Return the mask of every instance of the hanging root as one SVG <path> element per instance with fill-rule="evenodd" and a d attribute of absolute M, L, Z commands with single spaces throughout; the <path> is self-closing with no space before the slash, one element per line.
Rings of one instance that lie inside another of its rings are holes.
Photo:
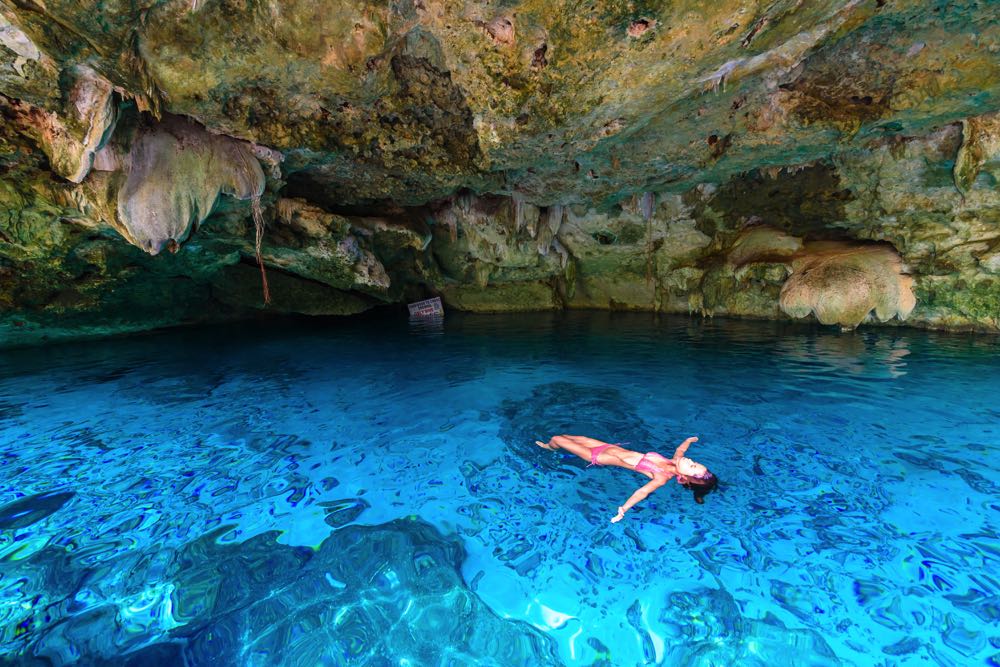
<path fill-rule="evenodd" d="M 254 196 L 251 201 L 252 216 L 255 224 L 255 247 L 256 257 L 261 273 L 263 297 L 265 305 L 269 305 L 271 302 L 265 267 L 262 258 L 261 250 L 264 228 L 264 221 L 259 196 Z"/>

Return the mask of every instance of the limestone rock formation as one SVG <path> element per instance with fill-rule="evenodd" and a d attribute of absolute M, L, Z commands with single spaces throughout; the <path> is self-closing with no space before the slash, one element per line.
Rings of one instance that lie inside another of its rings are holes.
<path fill-rule="evenodd" d="M 956 157 L 954 171 L 956 186 L 964 193 L 969 191 L 984 165 L 989 161 L 1000 158 L 1000 114 L 990 114 L 982 116 L 969 118 L 963 121 L 963 130 L 962 145 Z M 992 180 L 996 183 L 997 179 L 995 175 Z"/>
<path fill-rule="evenodd" d="M 117 117 L 117 107 L 113 102 L 112 85 L 86 65 L 72 67 L 67 73 L 70 81 L 64 108 L 58 113 L 25 106 L 22 121 L 36 134 L 36 139 L 48 158 L 53 172 L 73 183 L 80 183 L 91 169 L 97 152 L 102 149 L 114 130 Z"/>
<path fill-rule="evenodd" d="M 212 211 L 220 194 L 230 195 L 242 200 L 258 199 L 264 191 L 265 179 L 263 171 L 249 144 L 224 136 L 214 135 L 192 122 L 169 116 L 153 126 L 139 129 L 127 154 L 109 162 L 125 173 L 124 181 L 118 194 L 116 228 L 128 241 L 154 255 L 166 246 L 175 247 L 186 239 L 192 228 L 205 220 Z"/>
<path fill-rule="evenodd" d="M 367 247 L 366 230 L 358 234 L 347 219 L 324 211 L 301 200 L 280 199 L 276 205 L 279 245 L 269 240 L 266 256 L 269 263 L 297 274 L 342 289 L 356 289 L 382 293 L 390 288 L 390 279 L 385 268 Z M 286 231 L 299 238 L 285 240 Z"/>
<path fill-rule="evenodd" d="M 813 312 L 822 324 L 838 324 L 844 328 L 854 328 L 872 314 L 880 321 L 884 322 L 894 317 L 905 320 L 913 310 L 916 302 L 912 289 L 912 278 L 902 272 L 901 259 L 893 249 L 882 245 L 860 245 L 829 242 L 811 244 L 806 251 L 792 261 L 792 273 L 782 288 L 780 302 L 782 310 L 793 317 L 804 317 Z"/>
<path fill-rule="evenodd" d="M 1000 124 L 1000 27 L 991 3 L 908 3 L 877 0 L 724 0 L 698 3 L 538 2 L 310 0 L 169 0 L 153 3 L 0 0 L 0 343 L 100 334 L 263 312 L 259 284 L 249 285 L 257 255 L 271 270 L 271 312 L 352 313 L 375 306 L 440 294 L 454 308 L 499 311 L 551 308 L 598 308 L 777 318 L 806 311 L 845 327 L 893 313 L 918 326 L 1000 331 Z M 808 258 L 831 243 L 870 249 L 816 266 Z"/>

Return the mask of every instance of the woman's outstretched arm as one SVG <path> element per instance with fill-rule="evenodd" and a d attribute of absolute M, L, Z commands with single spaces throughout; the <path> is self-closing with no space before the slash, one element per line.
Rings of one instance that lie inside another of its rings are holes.
<path fill-rule="evenodd" d="M 698 437 L 692 436 L 684 441 L 675 451 L 673 459 L 676 460 L 684 456 L 687 450 L 692 443 L 698 441 Z"/>
<path fill-rule="evenodd" d="M 638 489 L 631 495 L 624 505 L 618 508 L 618 514 L 610 520 L 612 523 L 616 523 L 624 517 L 624 513 L 649 496 L 654 491 L 664 485 L 667 480 L 654 479 Z"/>

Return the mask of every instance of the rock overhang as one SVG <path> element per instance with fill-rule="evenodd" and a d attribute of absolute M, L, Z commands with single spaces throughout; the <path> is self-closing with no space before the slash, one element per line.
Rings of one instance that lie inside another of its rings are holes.
<path fill-rule="evenodd" d="M 991 308 L 998 291 L 991 260 L 1000 242 L 989 221 L 995 219 L 995 116 L 1000 102 L 1000 28 L 984 3 L 822 2 L 725 2 L 672 5 L 636 2 L 512 2 L 503 4 L 412 0 L 383 4 L 353 0 L 246 3 L 233 0 L 160 2 L 142 9 L 125 2 L 104 3 L 98 12 L 67 0 L 43 4 L 3 2 L 3 39 L 0 43 L 5 181 L 37 210 L 65 210 L 61 224 L 115 228 L 146 251 L 177 246 L 195 232 L 226 258 L 251 257 L 249 207 L 227 203 L 225 192 L 260 201 L 266 224 L 279 226 L 281 201 L 296 200 L 359 220 L 381 217 L 404 238 L 420 223 L 424 245 L 365 234 L 363 223 L 338 241 L 317 240 L 311 254 L 264 243 L 263 257 L 298 279 L 321 281 L 313 288 L 356 291 L 374 304 L 437 291 L 480 310 L 549 307 L 618 307 L 781 317 L 778 296 L 764 278 L 750 279 L 759 296 L 734 300 L 725 294 L 753 271 L 722 278 L 720 254 L 734 236 L 763 223 L 805 240 L 891 244 L 913 275 L 918 304 L 911 322 L 990 329 L 997 325 Z M 136 235 L 123 220 L 120 193 L 148 189 L 156 178 L 142 178 L 103 156 L 107 144 L 126 145 L 119 157 L 176 122 L 202 129 L 204 141 L 249 154 L 252 185 L 222 185 L 203 195 L 178 195 L 191 167 L 171 169 L 157 197 L 143 199 L 137 217 L 187 211 L 152 234 Z M 77 131 L 56 150 L 39 135 L 39 116 Z M 462 200 L 495 213 L 454 215 Z M 13 238 L 0 253 L 31 252 Z M 657 208 L 645 215 L 632 209 L 645 199 Z M 34 219 L 22 206 L 10 219 Z M 75 160 L 53 160 L 69 146 Z M 975 297 L 963 298 L 961 285 L 971 285 Z M 63 247 L 78 235 L 59 232 Z M 44 150 L 49 162 L 28 156 Z"/>

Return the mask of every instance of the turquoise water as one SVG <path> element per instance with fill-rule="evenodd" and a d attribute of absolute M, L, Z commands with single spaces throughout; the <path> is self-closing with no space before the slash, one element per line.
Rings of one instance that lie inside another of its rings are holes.
<path fill-rule="evenodd" d="M 0 664 L 263 665 L 983 665 L 1000 663 L 1000 398 L 999 340 L 888 329 L 845 333 L 788 325 L 583 313 L 508 317 L 450 317 L 443 328 L 390 318 L 175 332 L 123 340 L 0 353 L 0 655 Z M 689 453 L 717 473 L 723 487 L 698 506 L 679 485 L 667 485 L 613 526 L 608 518 L 645 477 L 535 448 L 532 440 L 563 432 L 584 434 L 668 453 L 687 435 L 702 438 Z"/>

